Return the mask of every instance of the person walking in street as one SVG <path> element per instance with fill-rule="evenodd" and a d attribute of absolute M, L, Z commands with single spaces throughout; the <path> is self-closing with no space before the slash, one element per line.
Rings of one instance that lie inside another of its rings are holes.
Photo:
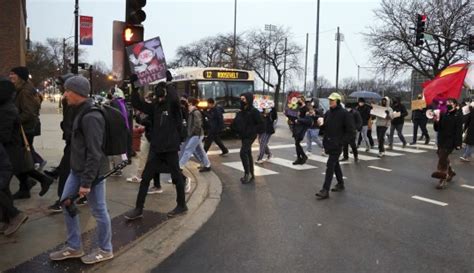
<path fill-rule="evenodd" d="M 417 138 L 418 128 L 420 128 L 422 133 L 420 137 L 424 137 L 425 141 L 425 145 L 429 144 L 430 140 L 430 137 L 426 127 L 427 125 L 428 119 L 426 115 L 426 112 L 427 108 L 425 107 L 421 109 L 416 109 L 412 111 L 413 133 L 413 139 L 410 145 L 415 145 L 417 141 Z M 422 99 L 422 95 L 418 95 L 418 99 L 420 100 Z"/>
<path fill-rule="evenodd" d="M 308 111 L 303 111 L 305 112 L 300 112 L 300 117 L 294 120 L 293 133 L 293 137 L 295 141 L 295 146 L 297 157 L 297 159 L 291 164 L 296 165 L 300 165 L 305 164 L 308 158 L 303 149 L 301 145 L 301 141 L 303 141 L 307 131 L 312 125 L 314 121 L 312 117 L 308 115 Z"/>
<path fill-rule="evenodd" d="M 148 103 L 141 100 L 137 89 L 133 87 L 132 96 L 132 106 L 149 116 L 152 124 L 150 152 L 144 169 L 136 202 L 135 208 L 129 211 L 125 214 L 125 218 L 129 220 L 134 220 L 143 217 L 143 210 L 150 183 L 156 173 L 161 171 L 166 168 L 171 175 L 173 183 L 175 184 L 177 199 L 177 206 L 171 211 L 167 213 L 168 217 L 174 217 L 186 213 L 188 209 L 186 204 L 185 195 L 185 188 L 182 171 L 180 170 L 178 153 L 181 141 L 182 116 L 180 102 L 176 91 L 172 86 L 162 82 L 154 86 L 155 98 L 152 103 Z"/>
<path fill-rule="evenodd" d="M 354 161 L 358 163 L 358 152 L 355 139 L 356 139 L 357 133 L 361 131 L 363 122 L 362 123 L 362 118 L 360 114 L 352 105 L 348 104 L 347 103 L 346 108 L 346 109 L 349 113 L 353 119 L 356 131 L 353 137 L 353 138 L 350 139 L 348 143 L 344 143 L 343 150 L 343 159 L 339 161 L 348 161 L 349 159 L 349 146 L 351 147 L 354 157 Z"/>
<path fill-rule="evenodd" d="M 253 105 L 253 101 L 254 97 L 252 93 L 243 93 L 240 97 L 240 112 L 238 112 L 231 126 L 234 131 L 240 136 L 242 145 L 240 151 L 240 156 L 244 170 L 244 176 L 240 180 L 244 185 L 255 181 L 254 168 L 254 164 L 252 154 L 251 147 L 257 136 L 257 134 L 261 132 L 263 122 L 257 109 Z"/>
<path fill-rule="evenodd" d="M 360 115 L 362 120 L 362 126 L 360 130 L 358 130 L 359 133 L 358 146 L 361 144 L 362 138 L 366 146 L 366 152 L 370 151 L 371 146 L 373 146 L 373 139 L 372 141 L 372 145 L 369 139 L 369 135 L 371 140 L 371 130 L 370 132 L 370 136 L 368 132 L 369 126 L 369 122 L 371 122 L 371 117 L 370 112 L 372 108 L 370 105 L 366 104 L 365 99 L 363 98 L 359 98 L 358 100 L 358 104 L 356 108 Z"/>
<path fill-rule="evenodd" d="M 434 129 L 438 134 L 438 151 L 437 149 L 438 161 L 437 170 L 431 174 L 433 178 L 440 179 L 436 189 L 443 189 L 447 187 L 447 182 L 451 182 L 453 178 L 456 174 L 452 168 L 450 163 L 449 156 L 454 149 L 460 150 L 462 145 L 462 117 L 458 114 L 456 109 L 457 105 L 457 101 L 453 98 L 448 99 L 446 104 L 447 108 L 447 112 L 440 115 L 439 120 L 434 119 Z"/>
<path fill-rule="evenodd" d="M 19 228 L 28 218 L 26 214 L 18 210 L 14 205 L 13 198 L 10 189 L 10 184 L 12 176 L 20 167 L 23 163 L 20 157 L 21 149 L 20 126 L 20 120 L 18 111 L 13 101 L 13 96 L 15 92 L 15 86 L 9 80 L 0 78 L 0 115 L 2 118 L 0 121 L 0 213 L 3 219 L 0 219 L 4 224 L 0 226 L 0 233 L 9 236 L 16 232 Z"/>
<path fill-rule="evenodd" d="M 312 124 L 308 129 L 306 134 L 307 142 L 307 152 L 310 153 L 312 152 L 312 146 L 313 140 L 319 148 L 323 148 L 323 145 L 321 140 L 319 137 L 320 127 L 317 121 L 318 119 L 323 117 L 322 113 L 319 108 L 318 110 L 317 108 L 317 104 L 316 106 L 311 107 L 308 112 L 308 116 L 312 119 Z"/>
<path fill-rule="evenodd" d="M 325 153 L 329 155 L 327 162 L 324 184 L 321 190 L 315 194 L 319 200 L 321 200 L 329 198 L 329 192 L 334 174 L 336 177 L 337 183 L 331 191 L 338 192 L 343 191 L 345 188 L 342 170 L 339 163 L 339 158 L 342 152 L 342 147 L 344 143 L 348 143 L 355 135 L 356 130 L 355 129 L 353 118 L 341 105 L 342 98 L 340 94 L 334 92 L 327 98 L 329 99 L 330 109 L 325 113 L 324 124 L 324 135 L 323 142 Z"/>
<path fill-rule="evenodd" d="M 408 114 L 408 113 L 405 106 L 401 103 L 401 99 L 398 97 L 394 100 L 392 109 L 393 111 L 393 118 L 391 121 L 390 133 L 389 138 L 389 149 L 392 150 L 393 148 L 393 143 L 394 133 L 396 129 L 399 138 L 403 145 L 403 148 L 405 148 L 407 143 L 404 137 L 402 132 L 405 118 Z"/>
<path fill-rule="evenodd" d="M 474 148 L 474 102 L 472 102 L 468 105 L 467 106 L 469 110 L 469 113 L 463 117 L 464 125 L 464 131 L 463 129 L 465 135 L 464 139 L 465 147 L 463 153 L 464 154 L 460 157 L 461 161 L 465 162 L 469 162 L 471 157 L 473 148 Z"/>
<path fill-rule="evenodd" d="M 82 248 L 79 216 L 71 216 L 66 209 L 63 209 L 67 230 L 67 243 L 63 248 L 49 254 L 50 259 L 56 261 L 80 257 L 82 262 L 86 264 L 93 264 L 114 258 L 111 240 L 112 235 L 110 218 L 107 207 L 105 179 L 96 183 L 97 179 L 108 171 L 108 160 L 103 150 L 106 122 L 101 112 L 89 110 L 93 107 L 93 100 L 89 98 L 90 84 L 88 80 L 81 76 L 73 76 L 66 81 L 64 86 L 66 90 L 64 95 L 69 107 L 77 107 L 77 114 L 74 120 L 71 141 L 71 157 L 70 162 L 71 170 L 65 185 L 61 201 L 65 201 L 77 194 L 88 197 L 88 204 L 97 223 L 97 231 L 98 249 L 86 255 Z"/>
<path fill-rule="evenodd" d="M 391 107 L 389 106 L 390 104 L 390 100 L 388 97 L 384 97 L 381 101 L 381 105 L 384 109 L 385 117 L 376 117 L 376 125 L 377 137 L 378 143 L 379 157 L 383 157 L 385 154 L 385 135 L 391 120 L 393 116 L 393 111 Z"/>
<path fill-rule="evenodd" d="M 220 134 L 224 128 L 224 121 L 223 116 L 224 110 L 220 107 L 215 104 L 215 101 L 212 97 L 207 100 L 208 105 L 208 109 L 204 112 L 204 116 L 207 120 L 207 123 L 209 127 L 207 131 L 207 135 L 204 141 L 204 149 L 207 153 L 213 141 L 221 149 L 222 153 L 220 154 L 223 156 L 229 153 L 228 149 L 225 146 L 221 139 Z"/>
<path fill-rule="evenodd" d="M 275 132 L 274 123 L 277 118 L 277 114 L 274 108 L 268 108 L 263 110 L 262 116 L 263 124 L 263 132 L 258 135 L 259 147 L 259 154 L 255 163 L 260 164 L 264 164 L 264 156 L 267 156 L 266 160 L 271 160 L 272 154 L 269 148 L 268 144 L 271 137 Z"/>

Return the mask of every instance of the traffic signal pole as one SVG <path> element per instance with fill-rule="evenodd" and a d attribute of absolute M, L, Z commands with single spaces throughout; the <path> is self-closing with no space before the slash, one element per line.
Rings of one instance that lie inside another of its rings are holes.
<path fill-rule="evenodd" d="M 75 26 L 74 45 L 74 64 L 72 70 L 73 70 L 72 73 L 74 74 L 78 74 L 78 55 L 79 37 L 78 29 L 79 11 L 79 0 L 75 0 L 75 12 L 74 10 L 75 18 Z"/>

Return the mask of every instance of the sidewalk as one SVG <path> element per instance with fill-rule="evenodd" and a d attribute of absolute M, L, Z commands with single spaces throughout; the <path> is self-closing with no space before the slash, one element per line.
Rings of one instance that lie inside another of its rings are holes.
<path fill-rule="evenodd" d="M 57 183 L 55 182 L 45 196 L 39 197 L 39 183 L 31 190 L 31 199 L 15 201 L 15 205 L 29 215 L 29 220 L 11 237 L 0 236 L 0 272 L 87 272 L 91 271 L 110 272 L 144 272 L 154 267 L 172 253 L 182 243 L 199 229 L 214 212 L 220 200 L 221 184 L 217 176 L 212 172 L 200 174 L 197 170 L 197 163 L 191 162 L 185 170 L 186 175 L 192 178 L 192 192 L 186 196 L 189 210 L 186 215 L 168 220 L 165 214 L 176 206 L 174 185 L 166 183 L 170 175 L 162 175 L 161 181 L 164 193 L 147 196 L 145 218 L 129 223 L 121 215 L 134 207 L 139 185 L 134 183 L 127 183 L 125 179 L 136 173 L 136 161 L 133 164 L 124 169 L 122 177 L 110 177 L 107 181 L 107 203 L 112 222 L 113 241 L 115 258 L 104 263 L 91 266 L 84 265 L 78 260 L 51 262 L 47 259 L 47 253 L 63 244 L 66 239 L 66 230 L 62 213 L 50 214 L 47 209 L 57 198 Z M 56 109 L 57 104 L 44 101 L 42 108 L 42 136 L 35 138 L 34 144 L 36 149 L 48 162 L 45 170 L 59 163 L 64 145 L 59 124 L 62 117 Z M 93 246 L 90 241 L 96 235 L 90 232 L 97 226 L 87 206 L 80 207 L 81 228 L 83 233 L 84 248 L 86 252 Z M 11 183 L 12 193 L 18 189 L 18 182 L 15 178 Z"/>

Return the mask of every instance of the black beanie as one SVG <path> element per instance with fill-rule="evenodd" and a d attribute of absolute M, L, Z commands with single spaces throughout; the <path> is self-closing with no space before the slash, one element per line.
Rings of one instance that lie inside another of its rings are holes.
<path fill-rule="evenodd" d="M 5 78 L 0 78 L 0 104 L 3 104 L 4 102 L 9 100 L 13 98 L 13 94 L 16 92 L 14 84 L 12 82 Z"/>
<path fill-rule="evenodd" d="M 358 102 L 362 102 L 365 103 L 365 99 L 364 98 L 360 98 L 359 97 Z"/>
<path fill-rule="evenodd" d="M 11 68 L 11 72 L 15 73 L 17 75 L 22 79 L 25 81 L 28 81 L 29 77 L 29 71 L 27 67 L 21 66 L 20 67 L 16 67 L 12 69 Z"/>

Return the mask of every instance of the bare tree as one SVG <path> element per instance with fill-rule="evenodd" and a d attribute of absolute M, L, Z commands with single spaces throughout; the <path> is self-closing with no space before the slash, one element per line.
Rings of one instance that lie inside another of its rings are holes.
<path fill-rule="evenodd" d="M 449 39 L 465 41 L 469 32 L 471 7 L 468 0 L 452 0 L 448 1 L 436 0 L 382 0 L 380 7 L 374 11 L 377 24 L 368 28 L 370 33 L 365 33 L 366 39 L 371 49 L 373 63 L 383 68 L 394 73 L 412 69 L 427 77 L 432 78 L 448 65 L 464 59 L 463 54 L 467 47 Z M 416 27 L 416 13 L 428 15 L 427 32 L 437 34 L 450 39 L 433 38 L 420 47 L 416 47 L 414 30 L 409 29 Z"/>

